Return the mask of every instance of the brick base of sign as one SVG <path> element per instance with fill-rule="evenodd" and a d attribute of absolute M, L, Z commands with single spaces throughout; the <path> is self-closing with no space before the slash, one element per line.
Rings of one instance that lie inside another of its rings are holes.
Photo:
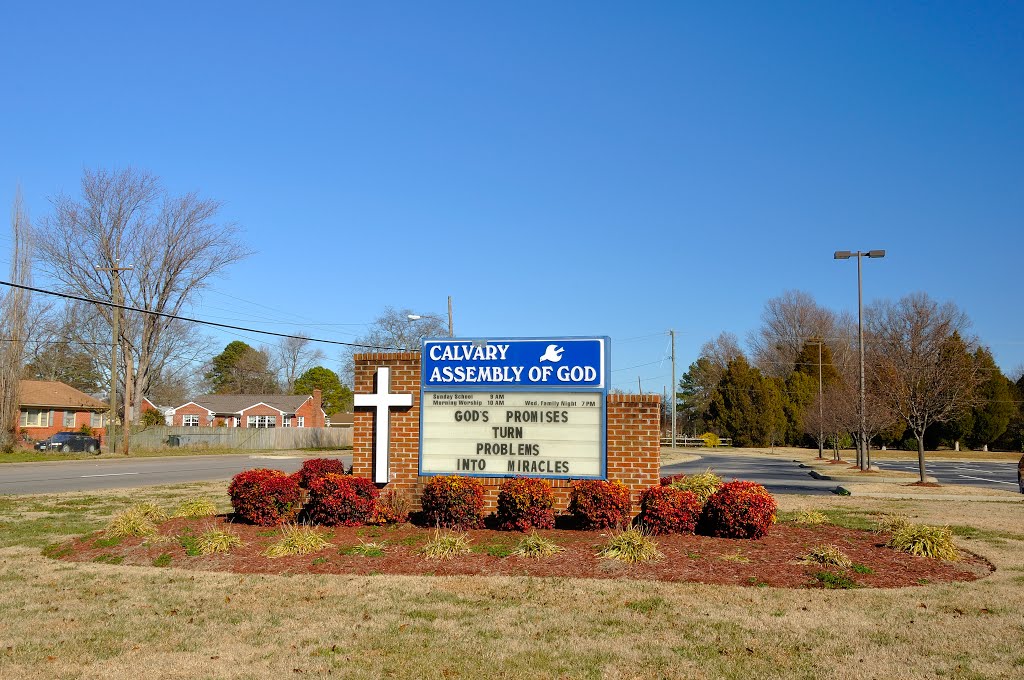
<path fill-rule="evenodd" d="M 359 394 L 373 393 L 376 368 L 383 366 L 391 368 L 390 392 L 413 394 L 413 402 L 411 408 L 393 408 L 390 415 L 390 444 L 389 481 L 382 489 L 395 489 L 406 493 L 415 509 L 419 509 L 419 499 L 424 485 L 430 478 L 418 476 L 421 361 L 420 352 L 358 354 L 354 356 L 355 372 L 354 393 Z M 607 476 L 609 481 L 621 480 L 630 490 L 635 514 L 638 510 L 640 492 L 658 483 L 660 464 L 660 396 L 654 395 L 609 394 L 607 398 Z M 374 425 L 374 409 L 356 408 L 353 429 L 353 475 L 369 478 L 373 477 Z M 477 477 L 485 488 L 485 508 L 487 512 L 495 510 L 499 487 L 505 478 Z M 557 512 L 568 507 L 571 480 L 550 480 L 554 491 Z"/>

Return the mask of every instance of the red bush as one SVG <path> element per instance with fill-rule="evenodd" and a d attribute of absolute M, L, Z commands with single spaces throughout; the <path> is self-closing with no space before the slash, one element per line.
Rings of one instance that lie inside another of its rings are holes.
<path fill-rule="evenodd" d="M 668 476 L 660 477 L 660 486 L 667 486 L 675 482 L 685 480 L 686 476 L 685 474 L 676 474 Z"/>
<path fill-rule="evenodd" d="M 527 478 L 516 478 L 505 481 L 501 486 L 497 501 L 497 521 L 499 530 L 527 531 L 532 528 L 539 529 L 549 529 L 554 527 L 554 499 L 551 485 L 547 480 Z"/>
<path fill-rule="evenodd" d="M 309 497 L 306 508 L 310 521 L 316 524 L 329 525 L 354 526 L 367 523 L 373 518 L 379 491 L 373 482 L 369 479 L 334 473 L 327 473 L 320 477 L 313 478 L 309 484 Z"/>
<path fill-rule="evenodd" d="M 277 470 L 258 468 L 241 472 L 233 477 L 228 489 L 234 511 L 243 520 L 260 526 L 273 526 L 293 519 L 298 513 L 301 507 L 299 486 L 293 477 Z"/>
<path fill-rule="evenodd" d="M 312 480 L 322 477 L 329 473 L 342 475 L 346 473 L 345 466 L 341 460 L 325 458 L 306 459 L 302 464 L 300 470 L 294 475 L 300 487 L 308 489 Z"/>
<path fill-rule="evenodd" d="M 636 521 L 645 526 L 654 534 L 683 533 L 693 533 L 702 511 L 702 504 L 694 492 L 682 490 L 666 485 L 650 487 L 642 492 L 640 501 L 641 511 Z"/>
<path fill-rule="evenodd" d="M 698 523 L 698 533 L 717 537 L 736 538 L 762 538 L 776 520 L 777 503 L 771 494 L 761 485 L 745 481 L 733 481 L 722 485 L 706 502 L 703 513 Z"/>
<path fill-rule="evenodd" d="M 429 525 L 455 529 L 468 529 L 477 528 L 482 525 L 482 517 L 484 502 L 484 490 L 482 485 L 472 478 L 457 476 L 434 476 L 425 486 L 420 500 L 425 520 Z"/>
<path fill-rule="evenodd" d="M 372 519 L 367 523 L 376 524 L 394 524 L 407 522 L 410 504 L 408 496 L 405 492 L 395 489 L 386 489 L 376 501 Z"/>
<path fill-rule="evenodd" d="M 573 483 L 568 511 L 583 529 L 594 529 L 614 527 L 628 523 L 631 508 L 630 491 L 621 481 L 582 480 Z"/>

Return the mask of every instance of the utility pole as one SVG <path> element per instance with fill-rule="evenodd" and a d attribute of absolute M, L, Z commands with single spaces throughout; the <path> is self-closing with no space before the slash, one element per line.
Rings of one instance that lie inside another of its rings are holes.
<path fill-rule="evenodd" d="M 452 297 L 453 296 L 447 296 L 448 310 L 448 327 L 449 337 L 454 337 L 453 324 Z"/>
<path fill-rule="evenodd" d="M 119 259 L 115 259 L 113 267 L 94 267 L 98 271 L 105 271 L 111 273 L 112 319 L 112 340 L 110 385 L 109 389 L 110 411 L 106 434 L 110 453 L 116 452 L 116 446 L 114 433 L 116 428 L 117 406 L 116 386 L 120 327 L 119 329 L 120 313 L 120 272 L 133 269 L 129 267 L 121 267 Z M 124 454 L 128 454 L 128 433 L 125 427 Z M 126 380 L 126 394 L 127 392 L 127 378 Z"/>
<path fill-rule="evenodd" d="M 809 342 L 817 345 L 818 349 L 818 368 L 819 424 L 819 435 L 818 439 L 819 451 L 818 459 L 823 459 L 823 393 L 822 370 L 822 340 L 814 340 Z"/>
<path fill-rule="evenodd" d="M 676 432 L 676 364 L 675 341 L 675 333 L 673 329 L 669 331 L 671 339 L 672 384 L 673 388 L 671 394 L 671 426 L 672 430 L 671 443 L 671 448 L 675 449 L 677 445 Z"/>

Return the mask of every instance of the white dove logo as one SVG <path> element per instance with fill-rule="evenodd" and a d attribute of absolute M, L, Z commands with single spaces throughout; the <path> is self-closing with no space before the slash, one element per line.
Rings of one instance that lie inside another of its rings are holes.
<path fill-rule="evenodd" d="M 540 357 L 539 362 L 549 361 L 553 363 L 557 363 L 561 361 L 562 355 L 564 351 L 564 347 L 559 347 L 554 344 L 548 345 L 544 354 Z"/>

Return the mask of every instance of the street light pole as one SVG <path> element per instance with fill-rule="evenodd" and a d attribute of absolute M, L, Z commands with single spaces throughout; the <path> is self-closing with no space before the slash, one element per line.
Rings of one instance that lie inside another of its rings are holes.
<path fill-rule="evenodd" d="M 865 371 L 863 331 L 862 276 L 861 261 L 863 257 L 876 258 L 883 258 L 886 250 L 871 250 L 864 252 L 838 251 L 834 252 L 834 259 L 848 259 L 853 256 L 857 257 L 858 271 L 858 334 L 859 356 L 859 448 L 858 462 L 862 471 L 870 470 L 870 458 L 869 447 L 866 440 Z"/>

